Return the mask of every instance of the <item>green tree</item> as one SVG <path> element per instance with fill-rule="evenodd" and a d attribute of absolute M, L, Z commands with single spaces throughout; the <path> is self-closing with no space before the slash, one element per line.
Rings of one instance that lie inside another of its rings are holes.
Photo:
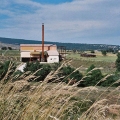
<path fill-rule="evenodd" d="M 7 50 L 7 47 L 2 47 L 1 50 Z"/>
<path fill-rule="evenodd" d="M 63 76 L 66 76 L 72 73 L 75 69 L 69 66 L 65 66 L 67 67 L 63 67 L 61 70 Z"/>
<path fill-rule="evenodd" d="M 114 84 L 112 84 L 118 80 L 119 79 L 115 76 L 117 75 L 108 75 L 108 77 L 100 83 L 100 86 L 106 87 L 111 85 L 115 87 L 119 86 L 119 83 Z M 107 76 L 107 75 L 106 74 L 106 76 Z"/>
<path fill-rule="evenodd" d="M 117 71 L 119 71 L 120 73 L 120 53 L 118 51 L 116 62 L 115 61 Z"/>
<path fill-rule="evenodd" d="M 106 56 L 107 55 L 107 51 L 106 50 L 102 50 L 101 52 L 103 56 Z"/>
<path fill-rule="evenodd" d="M 38 62 L 32 62 L 30 63 L 29 61 L 24 69 L 25 73 L 27 71 L 31 71 L 31 73 L 37 72 L 35 74 L 37 76 L 39 76 L 35 81 L 39 82 L 37 81 L 43 81 L 48 74 L 49 74 L 51 70 L 51 66 L 48 64 L 41 64 Z M 40 71 L 36 72 L 38 70 Z M 28 81 L 33 81 L 31 80 L 30 80 Z M 38 69 L 42 69 L 40 70 Z"/>
<path fill-rule="evenodd" d="M 96 85 L 103 77 L 102 73 L 100 69 L 95 68 L 95 66 L 93 64 L 87 69 L 87 71 L 86 71 L 86 76 L 83 77 L 83 81 L 78 86 L 86 87 L 85 86 L 93 86 Z M 95 69 L 94 68 L 95 68 Z M 99 85 L 99 84 L 98 85 Z"/>
<path fill-rule="evenodd" d="M 87 73 L 96 67 L 95 66 L 94 64 L 93 64 L 87 69 Z"/>
<path fill-rule="evenodd" d="M 91 53 L 95 53 L 95 51 L 93 50 L 91 50 Z"/>
<path fill-rule="evenodd" d="M 8 47 L 9 50 L 12 50 L 12 47 Z"/>
<path fill-rule="evenodd" d="M 71 80 L 71 83 L 70 83 L 71 85 L 74 84 L 74 82 L 77 82 L 80 81 L 83 76 L 78 70 L 77 71 L 74 71 L 75 69 L 69 66 L 64 67 L 61 69 L 61 76 L 65 76 L 65 79 L 63 81 L 67 83 L 70 82 L 69 80 Z M 73 81 L 75 81 L 73 82 Z M 74 72 L 73 71 L 74 71 Z"/>

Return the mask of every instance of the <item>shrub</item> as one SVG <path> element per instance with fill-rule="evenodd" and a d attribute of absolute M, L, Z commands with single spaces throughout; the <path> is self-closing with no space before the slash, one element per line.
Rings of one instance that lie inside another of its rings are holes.
<path fill-rule="evenodd" d="M 107 55 L 107 51 L 105 50 L 103 50 L 101 51 L 103 56 L 106 56 Z"/>
<path fill-rule="evenodd" d="M 91 53 L 95 53 L 95 51 L 93 50 L 91 50 Z"/>
<path fill-rule="evenodd" d="M 12 50 L 12 47 L 8 47 L 9 50 Z"/>
<path fill-rule="evenodd" d="M 15 63 L 14 63 L 10 61 L 5 61 L 4 63 L 0 63 L 0 80 L 1 80 L 5 77 L 6 73 L 7 75 L 4 82 L 5 84 L 7 82 L 9 77 L 13 74 L 16 67 Z M 9 68 L 9 72 L 8 70 Z M 8 75 L 7 73 L 8 71 Z"/>
<path fill-rule="evenodd" d="M 24 69 L 25 73 L 27 71 L 31 71 L 32 73 L 41 68 L 42 66 L 43 65 L 38 62 L 28 62 L 27 61 L 26 66 Z"/>
<path fill-rule="evenodd" d="M 66 76 L 72 73 L 75 69 L 69 66 L 65 67 L 64 67 L 60 70 L 62 71 L 62 75 L 65 75 Z"/>
<path fill-rule="evenodd" d="M 35 80 L 36 81 L 43 81 L 48 74 L 49 74 L 51 70 L 51 66 L 48 64 L 40 64 L 40 62 L 30 62 L 32 63 L 28 62 L 26 65 L 26 67 L 24 69 L 25 73 L 27 71 L 31 71 L 31 73 L 37 72 L 35 74 L 37 76 L 38 76 L 40 77 Z M 40 70 L 38 72 L 35 71 Z M 41 70 L 38 69 L 42 68 L 41 69 Z"/>
<path fill-rule="evenodd" d="M 83 81 L 78 85 L 78 87 L 82 86 L 81 87 L 91 86 L 95 86 L 103 77 L 102 73 L 100 69 L 94 68 L 96 67 L 92 64 L 87 70 L 86 72 L 86 76 L 83 77 Z M 99 85 L 99 84 L 98 83 L 98 85 Z"/>
<path fill-rule="evenodd" d="M 64 67 L 61 69 L 61 72 L 62 73 L 61 76 L 65 76 L 65 79 L 63 80 L 64 82 L 69 83 L 70 82 L 70 85 L 74 84 L 74 83 L 76 83 L 76 82 L 80 81 L 83 76 L 78 70 L 77 71 L 74 71 L 76 69 L 72 68 L 72 67 L 68 66 L 67 67 Z M 70 82 L 70 80 L 72 81 Z M 73 71 L 74 71 L 74 72 Z"/>
<path fill-rule="evenodd" d="M 0 63 L 0 79 L 1 79 L 6 75 L 9 65 L 10 61 L 5 61 L 4 63 Z"/>
<path fill-rule="evenodd" d="M 57 71 L 55 70 L 59 69 L 57 68 L 61 66 L 61 63 L 53 63 L 55 64 L 51 64 L 51 67 L 53 71 Z"/>
<path fill-rule="evenodd" d="M 46 64 L 43 64 L 41 67 L 43 68 L 34 75 L 39 76 L 39 78 L 35 80 L 38 81 L 43 81 L 48 74 L 50 73 L 51 69 L 50 65 Z"/>
<path fill-rule="evenodd" d="M 115 61 L 116 67 L 116 69 L 119 73 L 120 69 L 120 53 L 118 53 L 117 56 L 116 63 Z"/>
<path fill-rule="evenodd" d="M 87 69 L 87 73 L 96 67 L 95 66 L 94 64 L 93 64 Z"/>
<path fill-rule="evenodd" d="M 111 86 L 111 85 L 115 87 L 119 86 L 119 83 L 115 84 L 112 84 L 118 80 L 119 79 L 115 76 L 117 75 L 111 75 L 109 76 L 108 74 L 108 76 L 105 80 L 100 83 L 100 86 L 107 87 L 107 86 Z M 106 74 L 106 76 L 107 76 L 107 75 Z"/>
<path fill-rule="evenodd" d="M 7 50 L 7 47 L 2 47 L 1 50 Z"/>

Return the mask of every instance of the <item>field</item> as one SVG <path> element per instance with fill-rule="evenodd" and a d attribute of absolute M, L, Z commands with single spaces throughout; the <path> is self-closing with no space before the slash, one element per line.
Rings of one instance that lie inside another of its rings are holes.
<path fill-rule="evenodd" d="M 90 65 L 94 64 L 96 67 L 104 69 L 103 70 L 102 69 L 103 73 L 109 73 L 107 74 L 115 72 L 116 68 L 115 67 L 115 62 L 117 58 L 117 55 L 112 53 L 109 53 L 105 56 L 102 55 L 101 52 L 96 52 L 96 54 L 95 52 L 96 56 L 95 58 L 89 57 L 81 57 L 79 53 L 69 53 L 66 57 L 66 59 L 69 59 L 73 61 L 71 63 L 73 67 L 77 67 L 76 68 L 81 66 L 81 71 L 84 72 Z M 87 53 L 89 53 L 88 51 Z"/>
<path fill-rule="evenodd" d="M 116 83 L 120 83 L 120 79 L 116 81 L 107 87 L 101 87 L 97 85 L 101 81 L 105 81 L 107 77 L 102 78 L 98 83 L 93 86 L 82 87 L 78 87 L 76 83 L 72 85 L 67 84 L 64 82 L 48 82 L 55 79 L 56 81 L 61 78 L 59 78 L 59 74 L 61 74 L 60 69 L 63 66 L 70 65 L 76 69 L 80 66 L 79 70 L 86 78 L 85 74 L 88 67 L 93 63 L 97 68 L 101 68 L 103 74 L 114 74 L 116 70 L 115 65 L 115 61 L 117 57 L 116 54 L 109 53 L 107 56 L 104 56 L 99 52 L 96 53 L 97 57 L 95 58 L 88 58 L 82 57 L 77 53 L 70 53 L 66 56 L 66 60 L 60 64 L 62 65 L 55 70 L 52 70 L 44 79 L 44 81 L 34 82 L 36 81 L 28 81 L 32 78 L 37 79 L 38 77 L 34 74 L 38 71 L 43 70 L 40 68 L 34 73 L 30 73 L 30 71 L 26 71 L 19 76 L 18 74 L 13 74 L 17 71 L 14 69 L 14 65 L 11 61 L 6 73 L 3 79 L 1 73 L 0 88 L 0 120 L 120 120 L 120 86 L 115 87 L 111 86 Z M 19 58 L 19 51 L 6 51 L 1 51 L 1 56 L 0 57 L 2 61 L 9 60 L 13 59 L 14 62 L 20 63 Z M 79 82 L 80 82 L 84 79 L 82 78 Z M 69 75 L 64 77 L 67 78 Z M 5 53 L 4 56 L 2 53 Z"/>
<path fill-rule="evenodd" d="M 13 61 L 20 62 L 20 51 L 18 50 L 0 50 L 0 61 L 12 60 Z"/>
<path fill-rule="evenodd" d="M 67 58 L 75 60 L 78 59 L 76 60 L 81 60 L 94 61 L 98 61 L 111 62 L 115 62 L 116 58 L 117 58 L 116 54 L 111 53 L 107 53 L 107 55 L 105 56 L 102 55 L 101 52 L 95 52 L 96 57 L 95 58 L 93 57 L 81 57 L 79 53 L 71 53 L 73 52 L 69 53 L 66 57 Z M 88 50 L 86 53 L 90 53 Z"/>
<path fill-rule="evenodd" d="M 18 50 L 0 50 L 0 55 L 8 56 L 15 57 L 19 57 L 20 55 L 20 51 Z"/>

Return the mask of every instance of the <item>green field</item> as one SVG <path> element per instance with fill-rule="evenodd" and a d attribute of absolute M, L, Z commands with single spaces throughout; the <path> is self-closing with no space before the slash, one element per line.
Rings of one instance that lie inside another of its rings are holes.
<path fill-rule="evenodd" d="M 11 56 L 12 57 L 16 56 L 19 57 L 20 55 L 20 51 L 18 50 L 0 50 L 0 55 L 7 56 Z"/>
<path fill-rule="evenodd" d="M 71 53 L 66 56 L 67 59 L 80 60 L 94 61 L 100 61 L 111 62 L 115 62 L 116 58 L 117 58 L 116 54 L 110 53 L 109 53 L 105 56 L 102 55 L 101 52 L 99 52 L 95 53 L 96 57 L 95 58 L 89 57 L 81 57 L 80 54 L 76 53 Z"/>
<path fill-rule="evenodd" d="M 102 55 L 101 52 L 96 52 L 96 54 L 95 52 L 96 56 L 95 58 L 87 57 L 81 57 L 80 54 L 76 53 L 71 53 L 66 56 L 66 59 L 68 59 L 72 60 L 71 64 L 73 67 L 77 67 L 76 68 L 81 66 L 81 69 L 79 69 L 83 72 L 87 70 L 86 69 L 91 65 L 94 64 L 96 67 L 101 68 L 102 68 L 102 72 L 105 73 L 111 73 L 115 72 L 116 68 L 115 67 L 115 62 L 117 58 L 116 54 L 109 53 L 105 56 Z"/>

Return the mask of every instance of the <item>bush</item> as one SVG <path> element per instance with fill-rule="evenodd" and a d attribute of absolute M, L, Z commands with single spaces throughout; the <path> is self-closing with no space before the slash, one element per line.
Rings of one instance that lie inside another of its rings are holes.
<path fill-rule="evenodd" d="M 84 85 L 87 86 L 95 86 L 103 77 L 102 72 L 101 74 L 101 70 L 97 69 L 95 70 L 94 70 L 88 73 L 85 78 L 84 81 Z"/>
<path fill-rule="evenodd" d="M 105 79 L 107 80 L 105 80 L 100 83 L 100 86 L 107 87 L 108 86 L 112 86 L 116 87 L 119 86 L 119 83 L 115 84 L 112 84 L 118 80 L 118 79 L 116 75 L 109 75 L 111 76 L 108 75 L 109 76 Z M 107 76 L 107 75 L 106 75 L 106 76 Z"/>
<path fill-rule="evenodd" d="M 93 64 L 87 69 L 87 73 L 96 67 L 95 66 L 94 64 Z"/>
<path fill-rule="evenodd" d="M 106 56 L 107 55 L 107 51 L 105 50 L 103 50 L 101 51 L 103 56 Z"/>
<path fill-rule="evenodd" d="M 95 51 L 93 50 L 91 50 L 91 53 L 95 53 Z"/>
<path fill-rule="evenodd" d="M 83 81 L 81 82 L 80 83 L 78 86 L 79 87 L 94 86 L 103 78 L 103 76 L 100 69 L 93 69 L 96 67 L 92 64 L 87 70 L 86 73 L 87 71 L 86 76 L 83 77 Z M 99 85 L 99 84 L 98 83 L 98 85 Z"/>
<path fill-rule="evenodd" d="M 5 79 L 4 83 L 6 83 L 7 82 L 9 77 L 13 74 L 16 67 L 15 63 L 14 63 L 10 61 L 5 61 L 4 63 L 0 63 L 0 80 L 2 80 L 4 78 L 8 71 L 8 68 L 10 67 L 9 72 Z M 9 65 L 11 64 L 11 67 Z"/>
<path fill-rule="evenodd" d="M 8 47 L 9 50 L 12 50 L 12 47 Z"/>
<path fill-rule="evenodd" d="M 61 70 L 61 76 L 65 76 L 65 79 L 63 81 L 65 82 L 70 84 L 71 85 L 79 81 L 80 81 L 83 76 L 78 70 L 74 72 L 73 72 L 75 69 L 69 66 L 65 67 L 64 66 Z M 71 82 L 70 81 L 71 79 Z M 69 83 L 69 82 L 70 82 L 70 83 Z"/>
<path fill-rule="evenodd" d="M 7 47 L 2 47 L 1 50 L 7 50 Z"/>
<path fill-rule="evenodd" d="M 48 64 L 40 64 L 40 62 L 32 62 L 30 63 L 29 61 L 24 69 L 25 73 L 27 71 L 31 71 L 31 73 L 33 73 L 37 71 L 38 70 L 39 70 L 35 75 L 40 77 L 36 79 L 37 83 L 39 81 L 43 81 L 48 74 L 49 74 L 51 70 L 51 66 Z M 41 70 L 38 69 L 42 68 L 41 69 Z"/>
<path fill-rule="evenodd" d="M 116 67 L 116 69 L 119 73 L 120 71 L 120 53 L 118 53 L 117 56 L 116 63 L 115 61 Z"/>
<path fill-rule="evenodd" d="M 6 75 L 9 65 L 10 61 L 7 61 L 3 63 L 0 63 L 0 80 Z"/>
<path fill-rule="evenodd" d="M 34 75 L 39 76 L 39 78 L 35 80 L 38 81 L 43 81 L 48 74 L 50 73 L 51 69 L 50 65 L 46 64 L 43 64 L 41 67 L 43 68 Z"/>
<path fill-rule="evenodd" d="M 64 66 L 61 70 L 63 76 L 66 76 L 72 73 L 75 69 L 69 66 L 65 67 Z"/>

